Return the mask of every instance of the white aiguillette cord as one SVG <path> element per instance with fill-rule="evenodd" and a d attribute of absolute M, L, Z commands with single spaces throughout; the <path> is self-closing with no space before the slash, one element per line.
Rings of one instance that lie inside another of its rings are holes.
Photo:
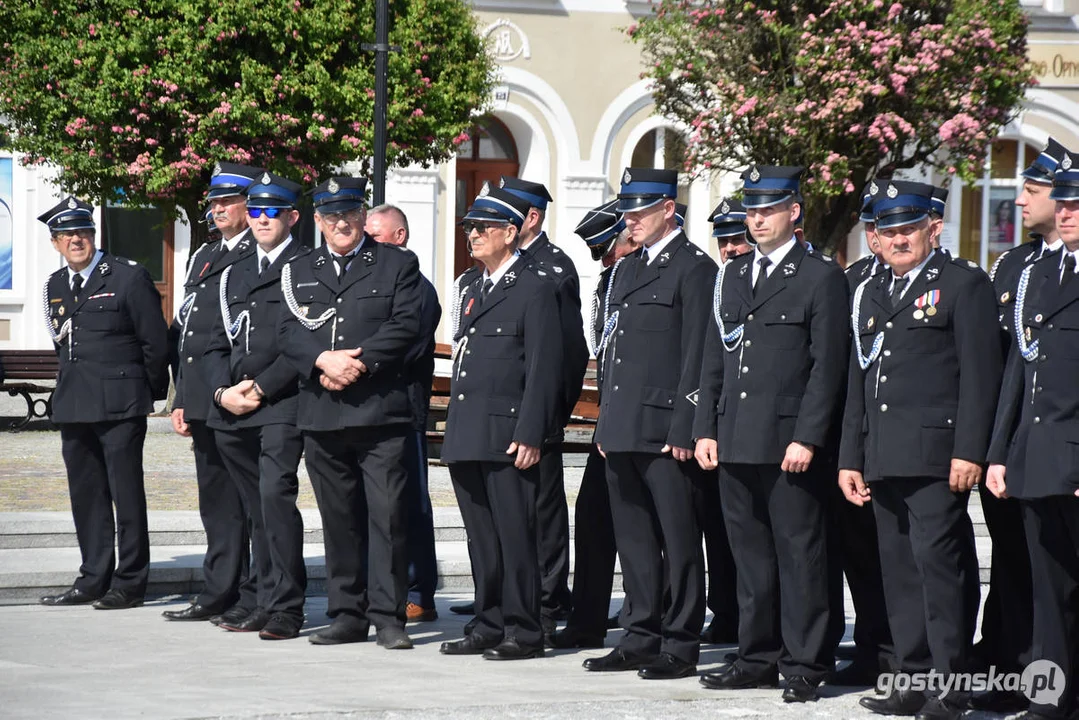
<path fill-rule="evenodd" d="M 333 322 L 331 336 L 331 350 L 335 350 L 337 320 L 335 307 L 330 307 L 317 318 L 310 319 L 301 311 L 294 294 L 292 279 L 291 262 L 283 266 L 281 277 L 282 291 L 288 308 L 295 318 L 307 329 L 313 331 L 317 330 L 332 318 Z"/>

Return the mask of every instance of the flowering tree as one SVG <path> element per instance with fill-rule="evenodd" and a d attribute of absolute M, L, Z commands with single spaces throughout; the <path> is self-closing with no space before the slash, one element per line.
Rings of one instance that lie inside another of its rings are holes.
<path fill-rule="evenodd" d="M 373 155 L 374 54 L 362 51 L 361 42 L 374 42 L 374 0 L 51 0 L 0 0 L 0 143 L 25 154 L 26 163 L 53 163 L 61 168 L 59 183 L 66 190 L 89 198 L 122 199 L 131 204 L 151 204 L 195 218 L 215 160 L 226 160 L 265 167 L 308 184 L 340 163 Z M 473 109 L 484 106 L 491 88 L 493 67 L 476 32 L 474 19 L 465 0 L 390 0 L 390 42 L 402 50 L 389 55 L 388 164 L 432 163 L 453 152 L 453 139 L 471 125 Z"/>
<path fill-rule="evenodd" d="M 923 164 L 970 179 L 980 172 L 988 145 L 1013 115 L 1026 89 L 1034 82 L 1026 61 L 1026 19 L 1016 0 L 746 0 L 657 0 L 653 15 L 627 31 L 642 46 L 659 111 L 689 126 L 687 170 L 739 170 L 751 163 L 803 165 L 807 234 L 817 246 L 837 247 L 856 223 L 860 190 L 870 178 Z"/>

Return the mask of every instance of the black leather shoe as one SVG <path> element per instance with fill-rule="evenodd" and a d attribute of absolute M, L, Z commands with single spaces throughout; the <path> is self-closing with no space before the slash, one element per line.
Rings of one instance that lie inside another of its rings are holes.
<path fill-rule="evenodd" d="M 718 622 L 714 619 L 700 635 L 701 642 L 707 644 L 713 644 L 736 645 L 738 641 L 737 625 L 733 626 L 725 622 Z"/>
<path fill-rule="evenodd" d="M 657 659 L 650 663 L 641 667 L 638 671 L 638 677 L 645 679 L 663 680 L 683 678 L 696 674 L 697 668 L 695 664 L 683 660 L 667 652 L 662 652 Z"/>
<path fill-rule="evenodd" d="M 333 645 L 368 641 L 369 626 L 359 620 L 350 618 L 346 621 L 339 617 L 335 619 L 328 628 L 309 635 L 309 640 L 312 644 L 321 645 Z"/>
<path fill-rule="evenodd" d="M 209 618 L 209 622 L 214 625 L 219 626 L 222 622 L 226 622 L 230 624 L 237 624 L 247 617 L 253 609 L 244 607 L 238 605 L 234 605 L 221 614 L 215 615 Z"/>
<path fill-rule="evenodd" d="M 819 698 L 817 691 L 817 683 L 813 682 L 802 676 L 792 676 L 787 679 L 787 685 L 782 694 L 783 701 L 789 703 L 800 702 L 800 703 L 817 701 Z"/>
<path fill-rule="evenodd" d="M 518 660 L 544 657 L 545 653 L 543 646 L 529 646 L 520 644 L 516 638 L 511 637 L 505 639 L 496 646 L 483 651 L 483 658 L 487 660 Z"/>
<path fill-rule="evenodd" d="M 219 614 L 218 611 L 201 605 L 196 603 L 188 606 L 180 610 L 167 610 L 162 613 L 163 617 L 172 621 L 205 621 Z"/>
<path fill-rule="evenodd" d="M 284 640 L 297 638 L 303 623 L 303 619 L 286 613 L 273 613 L 259 633 L 259 638 L 265 640 Z"/>
<path fill-rule="evenodd" d="M 465 636 L 471 635 L 474 630 L 478 624 L 478 618 L 474 617 L 464 625 L 463 632 Z"/>
<path fill-rule="evenodd" d="M 583 648 L 602 648 L 604 645 L 604 636 L 586 634 L 568 625 L 564 630 L 557 631 L 549 635 L 546 639 L 550 647 L 558 649 Z"/>
<path fill-rule="evenodd" d="M 606 655 L 598 658 L 588 658 L 582 664 L 585 669 L 594 672 L 611 672 L 637 670 L 656 661 L 656 656 L 648 654 L 636 653 L 617 647 Z"/>
<path fill-rule="evenodd" d="M 242 620 L 236 623 L 221 622 L 218 627 L 231 632 L 257 632 L 263 630 L 270 620 L 270 615 L 264 608 L 257 608 Z"/>
<path fill-rule="evenodd" d="M 699 682 L 704 686 L 711 689 L 737 689 L 760 688 L 778 688 L 778 670 L 773 668 L 762 673 L 753 673 L 734 663 L 719 671 L 702 675 Z"/>
<path fill-rule="evenodd" d="M 497 646 L 500 642 L 496 640 L 489 640 L 475 634 L 471 634 L 460 640 L 443 642 L 440 648 L 440 653 L 447 655 L 482 655 L 486 650 Z"/>
<path fill-rule="evenodd" d="M 39 603 L 48 606 L 64 606 L 85 604 L 97 601 L 101 596 L 92 594 L 74 587 L 72 587 L 60 594 L 56 595 L 43 596 L 39 599 Z"/>
<path fill-rule="evenodd" d="M 93 608 L 100 610 L 112 610 L 134 608 L 143 605 L 143 596 L 134 594 L 133 592 L 121 589 L 110 589 L 103 597 L 93 603 Z"/>
<path fill-rule="evenodd" d="M 827 679 L 827 683 L 832 686 L 859 687 L 876 687 L 879 672 L 875 669 L 867 667 L 858 662 L 854 662 L 830 675 Z"/>
<path fill-rule="evenodd" d="M 946 703 L 939 698 L 934 697 L 928 699 L 916 716 L 916 720 L 958 720 L 964 713 L 965 709 L 957 708 Z"/>
<path fill-rule="evenodd" d="M 389 626 L 376 630 L 376 640 L 378 645 L 392 650 L 399 649 L 412 649 L 414 645 L 404 629 L 393 626 Z"/>
<path fill-rule="evenodd" d="M 452 613 L 462 615 L 475 615 L 475 607 L 474 603 L 468 603 L 466 604 L 450 606 L 449 608 Z"/>
<path fill-rule="evenodd" d="M 970 702 L 971 708 L 975 710 L 1008 714 L 1022 711 L 1028 709 L 1030 702 L 1021 692 L 998 690 L 994 690 L 989 692 L 973 696 Z"/>
<path fill-rule="evenodd" d="M 894 691 L 889 695 L 883 698 L 875 697 L 863 697 L 858 700 L 861 706 L 875 713 L 887 715 L 895 715 L 914 716 L 926 705 L 926 698 L 921 692 L 907 691 Z"/>

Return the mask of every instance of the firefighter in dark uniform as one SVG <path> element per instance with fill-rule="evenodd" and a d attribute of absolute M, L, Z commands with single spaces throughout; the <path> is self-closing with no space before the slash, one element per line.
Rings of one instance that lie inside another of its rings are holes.
<path fill-rule="evenodd" d="M 143 469 L 143 450 L 148 414 L 153 411 L 153 403 L 166 397 L 168 386 L 167 328 L 161 313 L 159 295 L 148 272 L 136 263 L 96 249 L 92 206 L 69 196 L 37 219 L 49 227 L 54 248 L 64 257 L 67 265 L 50 276 L 43 290 L 44 319 L 60 360 L 56 388 L 52 398 L 52 420 L 60 427 L 63 457 L 67 471 L 71 503 L 82 562 L 73 586 L 61 594 L 41 597 L 44 605 L 72 605 L 92 602 L 95 609 L 120 609 L 141 606 L 147 585 L 150 557 Z"/>
<path fill-rule="evenodd" d="M 1033 596 L 1030 561 L 1023 524 L 1022 509 L 1018 500 L 998 499 L 988 490 L 987 483 L 979 483 L 979 489 L 986 525 L 993 540 L 990 581 L 982 615 L 981 639 L 975 646 L 975 657 L 982 667 L 996 666 L 1000 672 L 1021 672 L 1031 659 Z M 1023 186 L 1015 204 L 1022 208 L 1023 227 L 1031 234 L 1031 240 L 1002 254 L 993 265 L 989 273 L 997 299 L 1005 357 L 1014 341 L 1014 308 L 1018 280 L 1024 269 L 1062 245 L 1055 224 L 1056 201 L 1050 197 L 1054 175 L 1067 150 L 1050 137 L 1046 149 L 1022 172 Z M 1030 703 L 1021 692 L 994 691 L 971 698 L 974 709 L 1002 712 L 1013 712 L 1023 709 Z"/>
<path fill-rule="evenodd" d="M 718 469 L 702 470 L 703 474 L 700 520 L 705 540 L 708 579 L 706 605 L 713 614 L 712 619 L 701 635 L 702 642 L 712 644 L 736 644 L 738 640 L 738 607 L 736 569 L 722 513 Z M 753 245 L 748 237 L 745 223 L 746 209 L 740 200 L 730 197 L 721 200 L 708 219 L 712 224 L 712 237 L 716 239 L 720 255 L 721 265 L 725 265 L 741 255 L 753 252 Z"/>
<path fill-rule="evenodd" d="M 602 647 L 606 637 L 616 555 L 614 535 L 606 477 L 606 462 L 593 445 L 588 456 L 575 506 L 574 544 L 575 566 L 572 609 L 565 628 L 554 633 L 549 639 L 554 648 L 589 648 Z M 601 340 L 610 309 L 606 302 L 611 268 L 616 261 L 640 248 L 625 232 L 625 221 L 617 208 L 618 200 L 611 200 L 587 213 L 574 231 L 586 244 L 592 257 L 603 264 L 593 296 L 591 315 L 591 346 L 597 358 L 597 370 L 601 365 Z M 597 376 L 597 387 L 603 384 Z"/>
<path fill-rule="evenodd" d="M 304 443 L 296 425 L 298 378 L 295 367 L 281 354 L 277 330 L 283 304 L 280 281 L 283 264 L 298 260 L 309 252 L 289 232 L 300 216 L 295 207 L 303 187 L 287 179 L 264 172 L 244 193 L 252 236 L 257 245 L 256 253 L 225 269 L 220 280 L 219 317 L 205 352 L 203 374 L 212 393 L 215 410 L 207 423 L 214 429 L 224 463 L 243 494 L 250 524 L 257 583 L 257 608 L 240 621 L 222 621 L 219 626 L 229 631 L 256 632 L 265 640 L 295 639 L 302 625 L 307 572 L 303 556 L 303 522 L 296 505 L 298 489 L 298 466 Z"/>
<path fill-rule="evenodd" d="M 206 383 L 201 360 L 219 312 L 219 281 L 224 270 L 240 260 L 254 256 L 256 246 L 248 230 L 243 192 L 262 169 L 222 162 L 215 165 L 207 197 L 215 224 L 222 233 L 222 241 L 202 245 L 193 255 L 189 264 L 184 286 L 185 296 L 172 327 L 178 364 L 172 413 L 173 428 L 178 434 L 191 437 L 193 442 L 200 514 L 207 539 L 207 547 L 203 564 L 204 588 L 191 606 L 162 612 L 168 620 L 239 623 L 257 607 L 257 581 L 250 567 L 250 542 L 247 524 L 247 512 L 237 483 L 231 478 L 220 453 L 213 430 L 206 422 L 215 411 L 212 406 L 213 391 Z"/>
<path fill-rule="evenodd" d="M 612 268 L 608 324 L 604 346 L 601 407 L 594 441 L 606 458 L 615 534 L 627 596 L 618 620 L 625 633 L 618 646 L 606 656 L 585 660 L 584 667 L 591 671 L 636 671 L 644 679 L 672 679 L 696 674 L 705 604 L 702 540 L 698 518 L 700 473 L 686 463 L 692 463 L 692 417 L 698 389 L 704 333 L 716 263 L 688 239 L 675 223 L 676 171 L 627 167 L 622 177 L 619 205 L 632 238 L 644 245 L 641 252 L 625 257 Z"/>
<path fill-rule="evenodd" d="M 1079 247 L 1079 155 L 1066 151 L 1054 177 L 1051 194 L 1056 204 L 1056 228 L 1064 247 L 1024 266 L 1016 283 L 1013 334 L 989 455 L 988 486 L 995 496 L 1020 502 L 1033 582 L 1033 660 L 1058 666 L 1043 675 L 1044 686 L 1035 682 L 1027 691 L 1031 707 L 1021 718 L 1075 718 L 1079 680 L 1079 459 L 1079 395 L 1075 381 L 1079 352 L 1079 277 L 1075 277 Z M 1020 620 L 1009 615 L 1003 622 Z"/>
<path fill-rule="evenodd" d="M 757 244 L 754 254 L 742 256 L 725 265 L 716 280 L 701 377 L 701 395 L 694 427 L 697 460 L 705 470 L 719 466 L 723 512 L 737 568 L 740 615 L 738 660 L 721 671 L 705 675 L 700 682 L 710 688 L 775 687 L 779 668 L 789 681 L 782 698 L 787 702 L 816 700 L 816 687 L 834 667 L 834 645 L 828 632 L 830 619 L 826 517 L 829 459 L 837 437 L 836 419 L 848 352 L 847 287 L 841 271 L 832 260 L 806 248 L 794 238 L 794 220 L 802 212 L 796 200 L 801 167 L 752 165 L 743 175 L 746 223 Z"/>
<path fill-rule="evenodd" d="M 872 211 L 873 206 L 871 188 L 878 183 L 887 183 L 889 178 L 879 178 L 866 184 L 862 194 L 863 201 L 859 219 L 863 225 L 866 238 L 866 245 L 869 250 L 870 254 L 855 261 L 846 267 L 845 274 L 848 280 L 849 289 L 852 294 L 858 285 L 864 280 L 886 270 L 887 266 L 881 258 L 881 251 L 875 228 L 875 221 Z"/>
<path fill-rule="evenodd" d="M 504 190 L 485 187 L 463 219 L 473 256 L 485 266 L 468 287 L 457 325 L 450 397 L 441 459 L 449 465 L 454 488 L 471 545 L 476 617 L 473 631 L 461 640 L 442 643 L 441 652 L 448 655 L 481 655 L 488 660 L 513 660 L 544 657 L 544 636 L 540 611 L 541 583 L 537 536 L 537 506 L 541 483 L 539 464 L 542 444 L 558 423 L 562 394 L 561 337 L 555 284 L 517 251 L 518 233 L 529 212 L 529 202 Z"/>
<path fill-rule="evenodd" d="M 538 522 L 540 563 L 543 576 L 542 608 L 545 633 L 553 632 L 557 619 L 567 618 L 572 600 L 568 586 L 569 564 L 569 531 L 567 501 L 565 494 L 561 444 L 565 426 L 579 397 L 589 356 L 582 325 L 579 276 L 572 259 L 552 242 L 541 228 L 546 216 L 547 203 L 552 199 L 544 185 L 503 175 L 500 188 L 528 202 L 530 207 L 520 233 L 520 252 L 529 260 L 537 264 L 557 286 L 560 319 L 563 335 L 563 400 L 560 413 L 560 424 L 545 442 L 540 463 L 540 496 L 538 502 Z"/>
<path fill-rule="evenodd" d="M 875 521 L 872 506 L 849 503 L 837 487 L 830 495 L 834 533 L 831 547 L 832 557 L 846 577 L 855 611 L 855 622 L 853 636 L 855 647 L 852 662 L 828 677 L 828 684 L 843 686 L 876 686 L 878 673 L 890 671 L 893 652 L 891 635 L 886 610 Z M 851 295 L 862 282 L 889 269 L 880 257 L 880 245 L 876 237 L 872 190 L 878 183 L 888 183 L 888 178 L 878 178 L 866 185 L 862 193 L 863 203 L 859 219 L 864 225 L 867 245 L 871 254 L 851 264 L 845 271 Z M 837 600 L 833 605 L 834 610 L 842 607 L 842 579 L 838 577 Z"/>
<path fill-rule="evenodd" d="M 405 497 L 407 476 L 403 460 L 412 417 L 404 362 L 411 348 L 420 342 L 421 280 L 418 260 L 410 250 L 376 242 L 365 235 L 364 178 L 332 177 L 313 189 L 315 220 L 326 242 L 320 249 L 283 267 L 282 286 L 286 307 L 280 329 L 282 351 L 299 372 L 300 388 L 297 425 L 304 434 L 305 460 L 322 517 L 327 567 L 328 611 L 331 627 L 309 636 L 315 645 L 366 641 L 371 623 L 376 626 L 378 643 L 389 649 L 410 649 L 413 644 L 405 632 L 408 565 Z"/>
<path fill-rule="evenodd" d="M 891 270 L 860 283 L 852 303 L 853 342 L 840 456 L 840 487 L 850 501 L 860 505 L 873 502 L 888 616 L 894 642 L 896 671 L 903 673 L 934 671 L 945 676 L 970 671 L 971 641 L 978 608 L 979 582 L 972 524 L 966 510 L 971 488 L 981 479 L 1001 375 L 1001 353 L 995 301 L 987 275 L 972 261 L 948 258 L 930 247 L 940 219 L 930 218 L 932 185 L 905 183 L 902 191 L 890 181 L 873 196 L 876 227 L 884 258 Z M 881 714 L 914 714 L 928 718 L 959 718 L 969 699 L 969 692 L 935 688 L 926 691 L 896 690 L 886 697 L 862 697 L 862 706 Z"/>

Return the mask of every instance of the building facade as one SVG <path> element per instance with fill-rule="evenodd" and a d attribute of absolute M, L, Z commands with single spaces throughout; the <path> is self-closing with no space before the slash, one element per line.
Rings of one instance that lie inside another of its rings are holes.
<path fill-rule="evenodd" d="M 625 29 L 651 10 L 650 2 L 630 0 L 473 0 L 474 10 L 501 72 L 487 112 L 480 116 L 455 157 L 437 167 L 394 169 L 388 177 L 386 197 L 409 215 L 412 248 L 448 306 L 454 278 L 471 262 L 457 222 L 483 185 L 507 173 L 546 184 L 552 195 L 546 227 L 551 238 L 571 256 L 579 269 L 586 310 L 599 268 L 572 231 L 586 211 L 616 194 L 622 169 L 628 165 L 679 168 L 684 153 L 682 128 L 654 113 L 638 47 L 627 39 Z M 1018 172 L 1036 156 L 1050 134 L 1071 148 L 1079 148 L 1079 0 L 1020 0 L 1032 18 L 1028 51 L 1040 84 L 1028 92 L 1020 115 L 1002 132 L 987 155 L 984 176 L 968 187 L 953 179 L 943 242 L 954 252 L 988 267 L 1000 252 L 1023 240 L 1016 199 Z M 50 346 L 41 311 L 41 283 L 62 261 L 50 244 L 47 229 L 34 218 L 59 201 L 50 168 L 24 168 L 14 156 L 0 154 L 0 349 L 42 349 Z M 111 251 L 146 264 L 163 294 L 163 312 L 170 316 L 179 301 L 190 244 L 189 226 L 165 221 L 157 211 L 110 207 L 99 210 L 100 243 Z M 716 256 L 707 216 L 720 197 L 739 186 L 736 175 L 697 178 L 680 188 L 680 200 L 689 206 L 686 227 L 689 238 Z M 858 228 L 847 243 L 846 258 L 852 260 L 865 253 Z M 438 339 L 448 340 L 449 318 L 444 317 Z M 946 178 L 931 175 L 927 179 L 940 185 Z"/>

